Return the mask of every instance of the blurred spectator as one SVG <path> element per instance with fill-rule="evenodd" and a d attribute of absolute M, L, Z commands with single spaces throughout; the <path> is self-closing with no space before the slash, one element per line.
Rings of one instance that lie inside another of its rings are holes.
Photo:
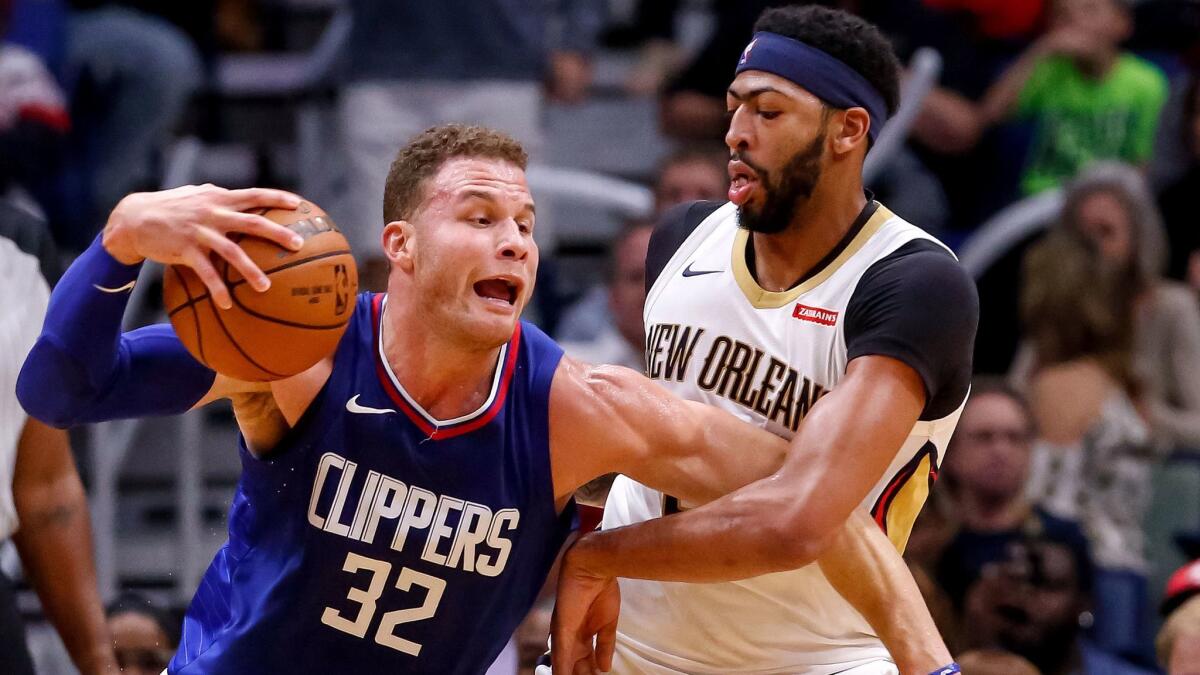
<path fill-rule="evenodd" d="M 725 201 L 729 182 L 726 167 L 728 153 L 725 147 L 687 146 L 669 156 L 661 163 L 654 188 L 655 203 L 654 214 L 656 219 L 661 216 L 672 206 L 687 202 L 702 200 Z"/>
<path fill-rule="evenodd" d="M 85 493 L 74 463 L 66 433 L 27 417 L 13 394 L 18 370 L 36 337 L 49 300 L 49 289 L 39 270 L 41 263 L 35 255 L 22 251 L 12 239 L 0 238 L 0 354 L 5 355 L 0 374 L 0 542 L 11 538 L 20 557 L 26 578 L 36 590 L 44 612 L 58 631 L 76 667 L 85 674 L 115 672 L 115 661 L 104 623 L 92 556 L 91 532 Z M 0 573 L 0 672 L 15 675 L 34 673 L 10 580 Z M 33 221 L 0 202 L 0 232 L 12 232 Z M 37 233 L 16 239 L 31 242 Z"/>
<path fill-rule="evenodd" d="M 1021 190 L 1027 195 L 1060 185 L 1094 159 L 1113 158 L 1141 165 L 1147 162 L 1153 146 L 1160 113 L 1167 96 L 1167 80 L 1156 67 L 1119 48 L 1132 32 L 1132 19 L 1129 8 L 1120 0 L 1055 0 L 1051 4 L 1048 32 L 1031 46 L 988 91 L 982 103 L 982 124 L 986 126 L 1012 119 L 1032 123 L 1034 136 L 1021 178 Z"/>
<path fill-rule="evenodd" d="M 204 79 L 202 65 L 194 44 L 181 30 L 164 20 L 112 2 L 77 0 L 77 8 L 70 12 L 67 22 L 66 73 L 73 126 L 67 163 L 57 184 L 43 191 L 42 199 L 61 246 L 81 251 L 105 222 L 106 216 L 121 198 L 131 192 L 158 187 L 156 158 L 184 112 L 185 106 Z"/>
<path fill-rule="evenodd" d="M 784 0 L 714 0 L 712 8 L 714 29 L 702 49 L 673 81 L 669 83 L 661 101 L 660 122 L 663 133 L 676 138 L 698 140 L 722 140 L 727 129 L 725 95 L 739 56 L 751 37 L 754 23 L 762 12 L 769 7 L 790 4 Z"/>
<path fill-rule="evenodd" d="M 981 575 L 985 567 L 1002 560 L 1012 543 L 1032 536 L 1068 546 L 1079 561 L 1089 561 L 1087 541 L 1078 524 L 1055 516 L 1030 501 L 1026 494 L 1035 429 L 1031 411 L 1021 395 L 998 378 L 977 378 L 943 463 L 937 491 L 950 525 L 950 537 L 937 559 L 935 575 L 957 608 L 962 609 L 967 590 Z M 926 529 L 928 524 L 920 524 L 917 529 Z"/>
<path fill-rule="evenodd" d="M 1006 559 L 989 567 L 968 592 L 964 625 L 969 627 L 968 638 L 974 647 L 1008 650 L 1030 661 L 1043 675 L 1148 675 L 1149 671 L 1142 670 L 1098 649 L 1083 637 L 1083 629 L 1090 623 L 1091 585 L 1086 563 L 1069 546 L 1037 538 L 1028 538 L 1013 543 L 1006 552 Z"/>
<path fill-rule="evenodd" d="M 1169 675 L 1197 675 L 1200 671 L 1200 560 L 1196 560 L 1177 570 L 1169 580 L 1163 608 L 1165 620 L 1156 640 L 1156 649 L 1160 664 L 1167 669 Z"/>
<path fill-rule="evenodd" d="M 591 80 L 589 55 L 604 16 L 603 0 L 563 0 L 557 3 L 498 0 L 471 2 L 393 2 L 389 0 L 351 0 L 354 22 L 347 53 L 349 82 L 340 95 L 340 124 L 348 166 L 347 187 L 340 220 L 354 250 L 370 264 L 364 271 L 368 288 L 387 267 L 364 252 L 378 250 L 384 178 L 400 143 L 436 123 L 455 122 L 479 124 L 502 130 L 519 139 L 535 157 L 540 143 L 543 90 L 556 100 L 576 103 L 584 98 Z M 557 23 L 562 25 L 557 35 L 550 34 Z"/>
<path fill-rule="evenodd" d="M 127 675 L 157 675 L 164 672 L 178 644 L 179 624 L 167 611 L 158 607 L 142 596 L 130 592 L 119 597 L 108 609 L 108 625 L 121 671 Z"/>
<path fill-rule="evenodd" d="M 1117 274 L 1124 293 L 1133 293 L 1133 364 L 1139 391 L 1139 407 L 1160 449 L 1167 451 L 1178 446 L 1200 448 L 1200 312 L 1195 295 L 1184 285 L 1163 279 L 1167 253 L 1163 226 L 1158 209 L 1142 175 L 1131 167 L 1104 161 L 1089 168 L 1068 186 L 1060 226 L 1082 235 L 1099 254 L 1104 264 Z"/>
<path fill-rule="evenodd" d="M 1066 228 L 1052 233 L 1029 252 L 1024 283 L 1021 290 L 1022 317 L 1029 341 L 1028 393 L 1039 436 L 1034 448 L 1030 495 L 1052 514 L 1082 523 L 1089 538 L 1093 558 L 1098 569 L 1096 635 L 1098 643 L 1125 654 L 1145 646 L 1141 619 L 1146 607 L 1144 519 L 1149 507 L 1152 453 L 1149 433 L 1133 402 L 1137 392 L 1133 371 L 1134 290 L 1123 273 L 1102 262 L 1101 254 L 1083 240 L 1077 230 Z"/>
<path fill-rule="evenodd" d="M 969 651 L 956 658 L 964 673 L 972 675 L 1041 675 L 1036 667 L 1027 660 L 1011 652 L 997 649 L 981 649 Z"/>
<path fill-rule="evenodd" d="M 16 186 L 25 188 L 44 180 L 57 169 L 70 125 L 65 96 L 52 74 L 35 53 L 21 47 L 0 41 L 0 196 Z M 0 18 L 0 37 L 5 33 Z"/>
<path fill-rule="evenodd" d="M 1200 230 L 1195 221 L 1194 203 L 1196 195 L 1200 194 L 1200 75 L 1195 75 L 1187 88 L 1183 103 L 1182 141 L 1190 161 L 1184 174 L 1168 186 L 1160 196 L 1160 205 L 1168 236 L 1170 252 L 1167 275 L 1172 278 L 1184 281 L 1196 292 L 1200 292 Z"/>
<path fill-rule="evenodd" d="M 635 223 L 627 228 L 613 243 L 608 264 L 607 307 L 599 308 L 584 305 L 568 310 L 562 325 L 573 327 L 572 334 L 580 336 L 570 339 L 559 336 L 565 352 L 575 358 L 591 363 L 620 365 L 642 372 L 644 368 L 645 338 L 643 320 L 643 311 L 645 299 L 645 263 L 646 253 L 653 228 L 647 223 Z M 598 326 L 596 331 L 589 335 L 580 335 L 580 322 Z M 581 312 L 593 312 L 589 318 L 573 318 Z"/>

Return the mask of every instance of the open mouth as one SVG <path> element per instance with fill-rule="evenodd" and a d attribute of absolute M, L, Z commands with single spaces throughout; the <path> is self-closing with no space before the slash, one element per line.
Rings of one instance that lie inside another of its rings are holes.
<path fill-rule="evenodd" d="M 517 299 L 519 290 L 518 285 L 515 281 L 505 278 L 496 277 L 478 281 L 473 286 L 475 293 L 485 300 L 505 303 L 509 306 L 514 306 Z"/>
<path fill-rule="evenodd" d="M 740 160 L 731 160 L 728 165 L 728 172 L 730 179 L 730 186 L 728 192 L 728 199 L 738 206 L 742 206 L 749 199 L 752 188 L 758 181 L 758 176 L 750 167 Z"/>

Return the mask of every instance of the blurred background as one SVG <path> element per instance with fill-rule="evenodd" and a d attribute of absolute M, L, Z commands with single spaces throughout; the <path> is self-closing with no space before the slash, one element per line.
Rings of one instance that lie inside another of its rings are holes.
<path fill-rule="evenodd" d="M 824 3 L 858 13 L 884 28 L 906 67 L 902 106 L 867 159 L 867 184 L 890 209 L 949 243 L 979 285 L 982 311 L 975 363 L 979 376 L 942 471 L 906 553 L 953 652 L 980 672 L 1139 673 L 1200 663 L 1179 655 L 1200 637 L 1200 565 L 1171 575 L 1200 552 L 1200 220 L 1192 201 L 1200 192 L 1200 0 L 848 0 Z M 98 233 L 114 203 L 129 192 L 197 183 L 288 187 L 324 206 L 349 236 L 367 289 L 381 290 L 387 270 L 378 256 L 383 181 L 392 156 L 409 136 L 440 122 L 476 122 L 509 131 L 529 147 L 542 262 L 531 318 L 581 358 L 642 368 L 642 267 L 650 229 L 658 213 L 682 200 L 725 199 L 724 92 L 755 19 L 771 0 L 0 0 L 0 233 L 36 259 L 49 284 Z M 239 473 L 232 414 L 216 407 L 175 419 L 114 423 L 72 431 L 71 445 L 90 500 L 100 590 L 135 661 L 156 674 L 196 582 L 225 537 L 225 517 Z M 74 673 L 29 584 L 17 583 L 18 598 L 38 673 Z M 550 609 L 543 601 L 496 672 L 511 673 L 542 649 Z M 161 320 L 160 289 L 146 282 L 136 288 L 129 326 Z M 18 558 L 7 544 L 0 559 L 8 575 L 21 578 Z"/>

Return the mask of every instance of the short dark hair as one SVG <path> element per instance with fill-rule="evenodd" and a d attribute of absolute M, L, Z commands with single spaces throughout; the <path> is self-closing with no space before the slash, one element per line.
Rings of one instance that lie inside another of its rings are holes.
<path fill-rule="evenodd" d="M 765 10 L 754 25 L 754 32 L 771 32 L 799 41 L 820 50 L 841 61 L 864 77 L 884 98 L 888 115 L 894 114 L 899 104 L 899 63 L 890 41 L 874 25 L 859 17 L 844 11 L 816 5 L 800 6 L 790 5 Z"/>
<path fill-rule="evenodd" d="M 499 160 L 511 163 L 524 170 L 529 158 L 521 144 L 509 135 L 486 127 L 458 124 L 447 124 L 430 128 L 412 138 L 401 148 L 391 166 L 386 180 L 383 207 L 384 223 L 410 218 L 424 198 L 423 189 L 425 181 L 435 175 L 447 160 L 462 157 Z"/>

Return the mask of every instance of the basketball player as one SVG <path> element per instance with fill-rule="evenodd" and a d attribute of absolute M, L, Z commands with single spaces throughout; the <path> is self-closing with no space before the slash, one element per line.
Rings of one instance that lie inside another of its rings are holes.
<path fill-rule="evenodd" d="M 229 515 L 229 539 L 210 566 L 190 606 L 170 673 L 483 673 L 533 602 L 572 525 L 574 490 L 597 476 L 616 470 L 690 501 L 707 501 L 778 469 L 787 445 L 782 439 L 703 405 L 682 401 L 629 369 L 587 366 L 568 359 L 541 331 L 517 320 L 531 293 L 539 255 L 533 240 L 534 206 L 524 178 L 525 153 L 513 140 L 490 130 L 452 125 L 423 132 L 400 151 L 387 180 L 382 245 L 391 265 L 387 295 L 363 294 L 336 353 L 300 376 L 266 384 L 238 382 L 207 370 L 188 355 L 169 326 L 159 325 L 119 334 L 121 315 L 143 258 L 195 268 L 220 308 L 230 307 L 229 291 L 215 271 L 209 253 L 225 258 L 260 291 L 270 282 L 224 234 L 243 231 L 295 247 L 292 233 L 246 210 L 297 207 L 296 196 L 271 190 L 224 190 L 207 185 L 129 196 L 114 209 L 101 237 L 75 262 L 53 293 L 46 325 L 21 374 L 17 392 L 32 414 L 59 426 L 116 418 L 181 412 L 223 397 L 233 399 L 244 472 Z M 880 583 L 875 598 L 891 597 L 887 611 L 903 620 L 902 607 L 923 609 L 919 600 Z"/>
<path fill-rule="evenodd" d="M 646 346 L 649 375 L 674 393 L 727 410 L 792 441 L 785 465 L 771 476 L 704 506 L 626 477 L 618 477 L 608 497 L 602 531 L 581 537 L 563 560 L 553 644 L 555 673 L 569 673 L 581 663 L 607 665 L 615 631 L 615 671 L 624 674 L 705 673 L 885 673 L 956 672 L 957 666 L 913 662 L 887 650 L 867 623 L 834 589 L 850 571 L 835 565 L 812 564 L 856 506 L 866 507 L 901 552 L 937 471 L 969 389 L 978 302 L 973 284 L 947 248 L 863 193 L 862 166 L 867 150 L 898 101 L 897 62 L 887 41 L 872 25 L 852 15 L 818 6 L 769 9 L 761 16 L 728 90 L 729 203 L 698 202 L 679 208 L 655 230 L 647 259 Z M 619 624 L 615 579 L 620 577 Z"/>

